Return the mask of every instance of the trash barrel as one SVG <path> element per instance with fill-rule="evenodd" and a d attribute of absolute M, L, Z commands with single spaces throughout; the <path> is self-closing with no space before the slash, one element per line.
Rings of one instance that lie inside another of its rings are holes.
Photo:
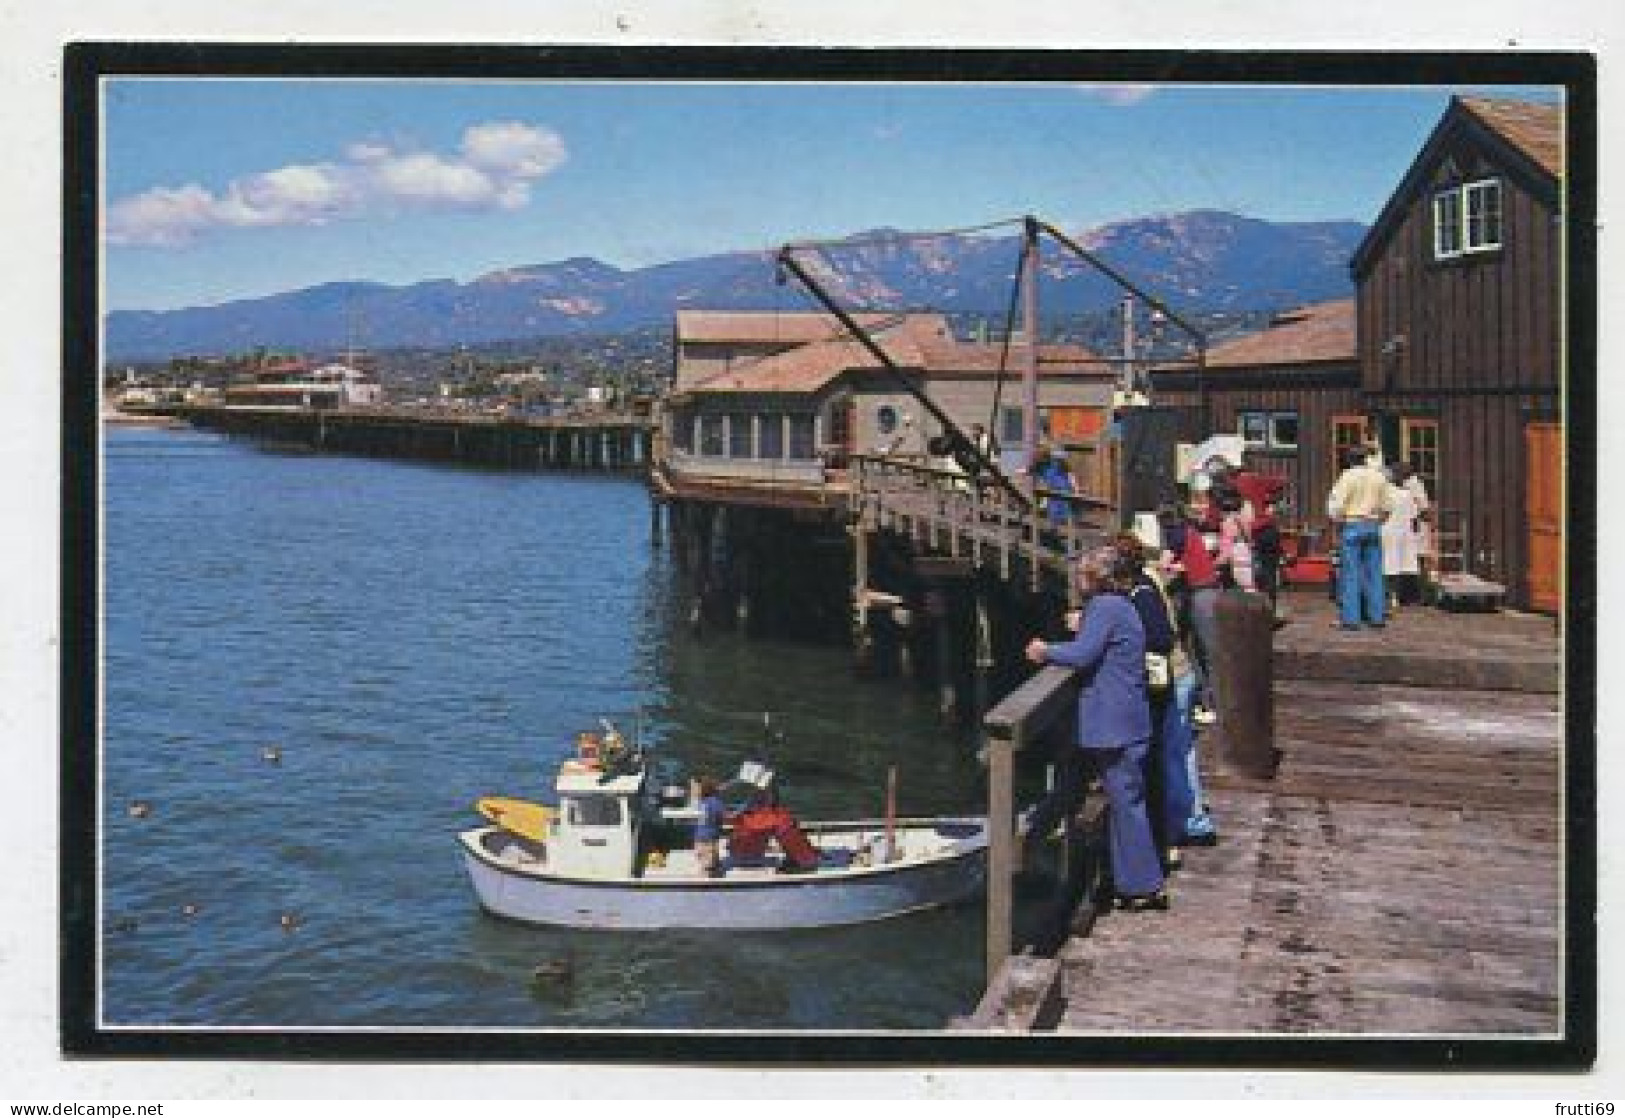
<path fill-rule="evenodd" d="M 1228 589 L 1219 595 L 1216 608 L 1217 652 L 1213 666 L 1216 677 L 1214 690 L 1218 711 L 1216 760 L 1227 770 L 1243 776 L 1261 779 L 1274 778 L 1279 756 L 1274 744 L 1273 703 L 1273 609 L 1265 594 Z"/>

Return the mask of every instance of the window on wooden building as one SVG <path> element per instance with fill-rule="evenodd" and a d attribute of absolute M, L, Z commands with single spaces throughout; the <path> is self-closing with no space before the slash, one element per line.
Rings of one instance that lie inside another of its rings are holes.
<path fill-rule="evenodd" d="M 1243 411 L 1238 414 L 1238 430 L 1247 449 L 1262 449 L 1268 445 L 1268 413 L 1260 411 Z"/>
<path fill-rule="evenodd" d="M 1436 493 L 1439 468 L 1439 424 L 1437 420 L 1406 417 L 1401 421 L 1401 453 L 1404 459 L 1423 480 L 1430 496 Z"/>
<path fill-rule="evenodd" d="M 1023 407 L 1014 405 L 1002 405 L 1000 411 L 998 441 L 1006 446 L 1018 446 L 1024 444 L 1023 419 Z"/>
<path fill-rule="evenodd" d="M 1342 471 L 1347 451 L 1367 447 L 1371 440 L 1371 431 L 1367 417 L 1342 415 L 1333 417 L 1331 435 L 1332 471 L 1334 476 Z"/>
<path fill-rule="evenodd" d="M 1299 420 L 1297 411 L 1283 411 L 1270 413 L 1269 442 L 1271 449 L 1280 450 L 1296 450 L 1298 446 Z"/>
<path fill-rule="evenodd" d="M 763 459 L 775 460 L 783 458 L 785 442 L 784 435 L 785 416 L 767 413 L 760 418 L 760 434 L 759 457 Z"/>
<path fill-rule="evenodd" d="M 724 416 L 720 413 L 706 413 L 701 417 L 699 454 L 711 456 L 722 456 L 724 449 Z"/>
<path fill-rule="evenodd" d="M 794 459 L 811 459 L 815 457 L 814 415 L 802 413 L 789 415 L 789 458 Z"/>
<path fill-rule="evenodd" d="M 728 455 L 733 458 L 752 458 L 753 445 L 752 416 L 741 413 L 730 413 L 728 417 Z"/>
<path fill-rule="evenodd" d="M 1238 433 L 1243 437 L 1245 448 L 1253 450 L 1294 451 L 1298 448 L 1299 428 L 1299 416 L 1297 411 L 1279 411 L 1247 410 L 1238 413 Z"/>
<path fill-rule="evenodd" d="M 1501 184 L 1496 178 L 1461 185 L 1437 192 L 1433 197 L 1434 253 L 1436 259 L 1449 259 L 1472 253 L 1495 250 L 1501 248 L 1503 232 Z"/>

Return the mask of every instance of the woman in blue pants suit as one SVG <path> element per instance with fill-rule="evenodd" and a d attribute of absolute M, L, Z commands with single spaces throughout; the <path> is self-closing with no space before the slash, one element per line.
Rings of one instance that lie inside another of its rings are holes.
<path fill-rule="evenodd" d="M 1162 909 L 1168 906 L 1162 869 L 1148 820 L 1143 766 L 1152 734 L 1145 680 L 1145 635 L 1138 613 L 1126 596 L 1137 572 L 1135 565 L 1120 558 L 1115 548 L 1105 547 L 1085 555 L 1076 568 L 1084 605 L 1067 619 L 1076 636 L 1069 642 L 1054 645 L 1034 638 L 1025 653 L 1032 662 L 1077 668 L 1081 684 L 1077 744 L 1088 765 L 1062 765 L 1080 782 L 1087 767 L 1100 775 L 1107 794 L 1110 820 L 1110 850 L 1114 884 L 1120 906 L 1131 909 Z M 1082 788 L 1057 789 L 1061 801 L 1074 806 L 1082 799 Z"/>

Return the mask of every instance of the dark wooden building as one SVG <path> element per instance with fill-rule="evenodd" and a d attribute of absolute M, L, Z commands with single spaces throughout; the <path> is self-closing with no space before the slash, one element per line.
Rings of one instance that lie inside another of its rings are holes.
<path fill-rule="evenodd" d="M 1341 448 L 1361 443 L 1367 434 L 1356 348 L 1354 299 L 1343 299 L 1309 305 L 1278 314 L 1263 330 L 1214 345 L 1201 371 L 1186 362 L 1153 370 L 1154 402 L 1179 408 L 1186 414 L 1184 437 L 1195 442 L 1209 434 L 1238 433 L 1245 439 L 1244 463 L 1248 468 L 1287 479 L 1285 521 L 1315 533 L 1326 525 L 1325 498 L 1337 476 L 1336 461 Z"/>
<path fill-rule="evenodd" d="M 1458 523 L 1465 569 L 1504 584 L 1513 605 L 1555 613 L 1561 604 L 1563 478 L 1561 377 L 1594 375 L 1594 370 L 1566 368 L 1562 337 L 1564 122 L 1559 105 L 1456 96 L 1354 254 L 1350 267 L 1356 284 L 1358 353 L 1364 408 L 1387 458 L 1408 460 L 1424 478 L 1447 527 Z"/>

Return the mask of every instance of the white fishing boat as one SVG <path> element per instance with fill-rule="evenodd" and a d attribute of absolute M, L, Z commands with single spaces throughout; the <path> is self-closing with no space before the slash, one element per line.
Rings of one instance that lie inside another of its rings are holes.
<path fill-rule="evenodd" d="M 987 839 L 985 820 L 979 817 L 891 818 L 801 823 L 773 801 L 771 769 L 748 762 L 730 787 L 754 790 L 755 805 L 730 817 L 718 874 L 707 874 L 693 848 L 693 831 L 700 812 L 694 788 L 657 779 L 643 749 L 624 746 L 614 730 L 604 735 L 582 735 L 576 756 L 561 763 L 555 784 L 557 806 L 499 797 L 483 798 L 476 807 L 492 824 L 462 831 L 457 838 L 480 905 L 495 915 L 529 923 L 586 928 L 787 929 L 862 923 L 970 898 L 983 888 Z"/>

